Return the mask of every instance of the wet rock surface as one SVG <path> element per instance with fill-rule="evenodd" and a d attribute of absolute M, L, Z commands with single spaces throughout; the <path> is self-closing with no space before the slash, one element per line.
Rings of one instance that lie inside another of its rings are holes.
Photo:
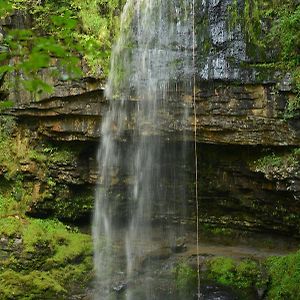
<path fill-rule="evenodd" d="M 216 144 L 222 144 L 280 146 L 299 145 L 300 141 L 300 127 L 298 119 L 284 120 L 284 114 L 288 101 L 294 95 L 290 92 L 280 92 L 275 85 L 246 85 L 212 82 L 200 82 L 197 86 L 196 100 L 197 141 Z M 16 116 L 21 124 L 39 133 L 41 136 L 60 141 L 97 141 L 101 135 L 100 126 L 103 115 L 108 108 L 108 101 L 104 98 L 103 91 L 97 91 L 64 98 L 56 97 L 38 102 L 16 106 L 9 114 Z M 192 95 L 181 94 L 180 91 L 170 91 L 168 106 L 172 107 L 171 114 L 159 116 L 161 123 L 160 128 L 153 124 L 152 134 L 159 135 L 167 139 L 177 139 L 182 131 L 186 131 L 185 137 L 189 140 L 194 140 L 194 119 L 192 112 Z M 134 115 L 131 119 L 127 120 L 127 133 L 130 133 L 135 124 Z M 137 103 L 130 100 L 124 109 L 132 110 Z M 183 121 L 182 116 L 186 110 L 189 114 L 188 121 Z"/>
<path fill-rule="evenodd" d="M 279 148 L 261 148 L 245 146 L 227 146 L 198 144 L 198 187 L 201 222 L 213 225 L 237 228 L 254 231 L 271 231 L 298 236 L 300 232 L 298 214 L 300 210 L 297 199 L 299 198 L 299 165 L 295 159 L 293 166 L 283 165 L 280 169 L 267 167 L 264 174 L 260 168 L 255 166 L 255 162 L 268 153 L 276 153 Z M 48 176 L 54 184 L 49 187 L 47 179 L 40 183 L 38 177 L 39 171 L 38 167 L 27 168 L 25 173 L 27 180 L 34 178 L 34 197 L 35 201 L 31 203 L 29 214 L 36 216 L 54 215 L 62 219 L 89 220 L 93 207 L 95 186 L 100 180 L 95 159 L 97 145 L 90 143 L 88 152 L 84 146 L 70 162 L 50 164 L 47 170 Z M 194 167 L 193 143 L 185 143 L 168 141 L 163 145 L 161 156 L 161 165 L 162 173 L 158 183 L 165 192 L 157 195 L 153 208 L 153 223 L 168 223 L 168 222 L 193 224 L 195 220 Z M 127 206 L 128 196 L 127 191 L 132 183 L 132 178 L 130 174 L 126 174 L 122 169 L 115 170 L 115 175 L 110 192 L 110 198 L 114 203 L 113 217 L 120 226 L 126 222 L 129 212 Z M 130 152 L 126 142 L 120 142 L 120 149 L 124 155 L 124 165 L 130 160 Z M 178 240 L 173 246 L 172 252 L 180 252 L 185 250 L 185 240 Z M 183 151 L 187 151 L 189 159 L 184 163 L 178 159 Z"/>

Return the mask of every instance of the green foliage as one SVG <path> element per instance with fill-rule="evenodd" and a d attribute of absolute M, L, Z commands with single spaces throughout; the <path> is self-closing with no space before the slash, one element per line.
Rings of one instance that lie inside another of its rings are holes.
<path fill-rule="evenodd" d="M 75 195 L 72 197 L 72 201 L 66 201 L 60 198 L 61 197 L 56 197 L 54 203 L 52 204 L 55 211 L 55 215 L 58 217 L 62 217 L 69 220 L 76 220 L 78 217 L 78 215 L 87 215 L 92 211 L 94 204 L 94 193 L 88 191 L 84 191 L 79 194 Z"/>
<path fill-rule="evenodd" d="M 1 296 L 5 299 L 53 299 L 60 295 L 61 296 L 65 294 L 65 290 L 59 282 L 46 272 L 37 271 L 33 271 L 28 274 L 23 274 L 12 270 L 8 270 L 0 274 L 0 288 Z"/>
<path fill-rule="evenodd" d="M 300 284 L 299 286 L 300 278 L 300 250 L 297 253 L 286 256 L 278 257 L 272 257 L 267 260 L 267 266 L 270 277 L 270 287 L 268 293 L 268 299 L 280 300 L 281 299 L 291 299 L 300 300 Z"/>
<path fill-rule="evenodd" d="M 202 227 L 205 232 L 211 236 L 212 235 L 223 237 L 229 237 L 233 235 L 234 235 L 234 231 L 230 228 L 223 227 L 219 227 L 213 226 L 209 224 L 203 224 Z"/>
<path fill-rule="evenodd" d="M 76 79 L 82 75 L 79 58 L 84 57 L 90 68 L 91 74 L 104 78 L 107 74 L 109 66 L 109 57 L 113 39 L 118 31 L 119 23 L 119 15 L 124 1 L 115 0 L 111 1 L 95 0 L 87 2 L 79 0 L 68 1 L 64 0 L 55 1 L 47 0 L 42 2 L 35 0 L 21 0 L 17 1 L 1 0 L 1 16 L 4 17 L 12 13 L 12 9 L 19 11 L 24 11 L 32 17 L 33 22 L 30 29 L 11 29 L 6 32 L 0 54 L 0 77 L 7 73 L 11 73 L 16 81 L 20 81 L 25 89 L 32 93 L 37 100 L 42 93 L 53 93 L 53 86 L 45 82 L 43 75 L 43 70 L 48 69 L 52 76 L 63 80 Z"/>
<path fill-rule="evenodd" d="M 13 29 L 7 30 L 3 43 L 5 47 L 1 53 L 0 58 L 2 65 L 0 69 L 0 77 L 8 72 L 12 73 L 15 80 L 20 81 L 25 89 L 31 92 L 37 98 L 40 93 L 52 93 L 53 87 L 45 82 L 43 78 L 42 70 L 51 68 L 53 77 L 55 75 L 63 79 L 76 78 L 81 75 L 81 71 L 78 65 L 79 61 L 76 55 L 78 51 L 77 43 L 73 37 L 73 32 L 77 24 L 70 11 L 66 9 L 57 11 L 58 15 L 52 15 L 47 19 L 43 19 L 43 24 L 50 24 L 47 34 L 43 34 L 42 28 L 36 29 Z M 33 6 L 34 8 L 29 12 L 31 1 L 21 1 L 14 4 L 14 10 L 26 10 L 34 16 L 33 17 L 37 25 L 40 20 L 37 16 L 41 5 Z"/>
<path fill-rule="evenodd" d="M 187 296 L 188 291 L 190 294 L 193 294 L 197 286 L 197 270 L 194 269 L 186 263 L 182 262 L 182 263 L 178 264 L 175 269 L 174 271 L 177 289 L 186 296 Z"/>
<path fill-rule="evenodd" d="M 81 234 L 70 229 L 60 222 L 56 220 L 42 219 L 30 219 L 29 223 L 23 227 L 23 239 L 26 252 L 33 252 L 35 251 L 44 244 L 49 248 L 49 251 L 54 253 L 54 256 L 45 262 L 51 265 L 55 264 L 61 265 L 66 263 L 85 253 L 90 254 L 91 246 L 91 242 L 89 236 Z"/>
<path fill-rule="evenodd" d="M 296 118 L 300 117 L 300 88 L 297 92 L 296 96 L 291 99 L 289 99 L 284 113 L 284 118 L 287 120 Z"/>
<path fill-rule="evenodd" d="M 209 278 L 217 281 L 222 284 L 235 287 L 242 290 L 254 287 L 258 288 L 266 284 L 266 280 L 265 280 L 260 267 L 256 261 L 250 260 L 243 260 L 239 262 L 234 261 L 232 258 L 224 257 L 216 257 L 209 261 L 208 268 L 208 276 Z"/>
<path fill-rule="evenodd" d="M 74 152 L 70 150 L 65 148 L 59 149 L 54 147 L 53 150 L 48 158 L 50 163 L 52 164 L 67 163 L 71 163 L 74 159 L 75 154 Z M 45 149 L 42 151 L 45 152 Z"/>
<path fill-rule="evenodd" d="M 66 294 L 66 291 L 71 283 L 82 283 L 87 281 L 92 268 L 92 242 L 90 236 L 80 233 L 56 220 L 47 220 L 26 218 L 22 219 L 14 217 L 8 217 L 4 218 L 0 218 L 0 237 L 8 237 L 12 240 L 17 237 L 22 241 L 18 251 L 14 250 L 10 256 L 0 260 L 0 294 L 6 296 L 6 299 L 40 299 L 48 298 L 50 299 L 59 298 Z"/>
<path fill-rule="evenodd" d="M 84 56 L 91 69 L 92 74 L 97 74 L 103 77 L 107 76 L 109 68 L 109 63 L 112 43 L 119 29 L 119 17 L 122 7 L 126 1 L 124 0 L 113 0 L 109 1 L 103 0 L 94 0 L 87 2 L 79 0 L 74 0 L 74 5 L 77 9 L 79 18 L 81 20 L 82 32 L 76 33 L 76 37 L 84 50 Z M 103 74 L 98 74 L 100 69 Z"/>
<path fill-rule="evenodd" d="M 247 48 L 249 56 L 259 62 L 257 67 L 261 66 L 261 62 L 265 63 L 267 67 L 272 68 L 275 62 L 276 68 L 284 72 L 289 72 L 293 75 L 295 91 L 295 96 L 288 101 L 284 115 L 285 120 L 292 119 L 300 116 L 300 37 L 300 6 L 297 1 L 291 0 L 284 1 L 276 0 L 269 1 L 255 0 L 245 0 L 244 7 L 238 5 L 238 1 L 234 0 L 229 7 L 229 18 L 228 22 L 230 30 L 239 25 L 241 26 L 248 41 Z"/>
<path fill-rule="evenodd" d="M 12 107 L 13 107 L 14 103 L 12 101 L 8 100 L 6 101 L 1 101 L 0 104 L 0 112 L 3 111 L 4 111 Z"/>
<path fill-rule="evenodd" d="M 279 175 L 280 173 L 283 177 L 285 173 L 290 172 L 296 168 L 299 164 L 299 148 L 296 148 L 292 150 L 284 153 L 275 154 L 275 153 L 268 154 L 260 158 L 253 163 L 256 172 L 262 172 L 265 174 L 270 174 L 275 173 Z"/>
<path fill-rule="evenodd" d="M 2 215 L 0 215 L 0 235 L 4 235 L 8 237 L 16 236 L 20 235 L 21 229 L 21 224 L 18 218 L 11 216 L 13 217 L 5 217 Z M 3 200 L 3 198 L 0 199 L 2 202 Z"/>
<path fill-rule="evenodd" d="M 276 0 L 269 1 L 255 0 L 245 0 L 243 7 L 238 5 L 238 0 L 233 0 L 232 4 L 229 7 L 229 18 L 228 23 L 231 30 L 236 26 L 241 25 L 249 43 L 253 44 L 265 52 L 266 51 L 270 51 L 275 44 L 275 52 L 278 52 L 278 46 L 280 47 L 279 56 L 279 60 L 283 60 L 293 65 L 299 65 L 299 38 L 300 26 L 299 22 L 300 12 L 300 6 L 293 0 L 284 1 Z"/>
<path fill-rule="evenodd" d="M 272 25 L 268 38 L 270 43 L 276 45 L 279 40 L 280 46 L 279 59 L 285 63 L 285 70 L 292 72 L 295 89 L 295 97 L 289 99 L 286 108 L 284 116 L 285 119 L 292 119 L 300 116 L 300 21 L 300 5 L 295 4 L 295 1 L 286 1 L 285 3 L 280 5 L 280 10 L 278 7 L 274 7 L 271 15 L 275 20 Z"/>
<path fill-rule="evenodd" d="M 295 87 L 295 96 L 290 96 L 288 100 L 284 114 L 284 118 L 287 120 L 296 118 L 300 117 L 300 70 L 299 61 L 298 64 L 294 69 L 292 69 L 293 82 Z"/>
<path fill-rule="evenodd" d="M 15 130 L 15 123 L 13 118 L 10 117 L 0 116 L 0 172 L 1 186 L 0 195 L 7 203 L 12 203 L 4 214 L 19 214 L 23 215 L 34 207 L 38 207 L 43 210 L 52 211 L 53 216 L 63 219 L 75 220 L 79 216 L 88 215 L 93 205 L 94 199 L 93 193 L 88 190 L 76 193 L 76 196 L 71 194 L 69 188 L 62 183 L 63 179 L 58 182 L 52 175 L 52 171 L 56 172 L 58 166 L 62 166 L 73 165 L 80 149 L 67 146 L 57 146 L 50 143 L 44 143 L 42 144 L 32 140 L 25 131 L 23 136 Z M 4 192 L 4 185 L 8 186 Z M 32 180 L 32 175 L 34 175 L 34 183 Z M 28 172 L 30 177 L 27 176 Z"/>
<path fill-rule="evenodd" d="M 14 157 L 14 155 L 12 147 L 12 139 L 10 135 L 11 135 L 14 130 L 15 126 L 15 122 L 13 118 L 5 116 L 0 116 L 0 164 L 2 171 L 6 172 L 6 176 L 10 177 L 15 175 L 17 170 L 17 163 L 15 163 L 15 162 L 18 157 Z"/>
<path fill-rule="evenodd" d="M 5 17 L 11 12 L 13 8 L 12 3 L 8 2 L 10 1 L 4 0 L 0 0 L 0 18 Z"/>
<path fill-rule="evenodd" d="M 37 145 L 32 143 L 28 138 L 19 136 L 13 137 L 12 135 L 15 129 L 16 124 L 14 118 L 7 116 L 0 116 L 0 166 L 7 179 L 12 179 L 18 174 L 21 168 L 21 163 L 28 163 L 33 162 L 37 163 L 39 168 L 43 170 L 43 175 L 47 175 L 47 171 L 50 165 L 72 163 L 76 154 L 76 152 L 66 147 L 56 147 L 50 144 Z M 45 176 L 41 176 L 40 180 L 43 180 Z"/>
<path fill-rule="evenodd" d="M 300 47 L 300 4 L 296 5 L 294 1 L 286 1 L 283 3 L 278 4 L 272 8 L 274 9 L 268 11 L 271 17 L 276 19 L 272 24 L 270 33 L 270 37 L 273 42 L 278 41 L 280 42 L 281 49 L 280 53 L 281 59 L 285 61 L 289 64 L 295 66 L 300 64 L 300 55 L 299 51 Z"/>
<path fill-rule="evenodd" d="M 211 260 L 209 265 L 210 269 L 211 276 L 219 282 L 225 285 L 229 285 L 233 284 L 234 280 L 234 276 L 235 264 L 233 259 L 229 258 L 222 257 L 218 257 Z"/>

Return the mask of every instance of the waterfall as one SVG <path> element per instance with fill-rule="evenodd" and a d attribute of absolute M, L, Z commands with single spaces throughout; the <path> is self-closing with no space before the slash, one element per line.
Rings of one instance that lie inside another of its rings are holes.
<path fill-rule="evenodd" d="M 132 288 L 142 269 L 145 273 L 151 266 L 147 259 L 157 247 L 157 232 L 164 238 L 159 244 L 171 249 L 176 243 L 176 239 L 182 235 L 184 230 L 178 215 L 178 210 L 183 218 L 185 214 L 186 186 L 179 187 L 185 174 L 176 174 L 176 170 L 164 167 L 164 158 L 168 155 L 184 166 L 187 160 L 185 148 L 185 129 L 193 104 L 190 96 L 193 90 L 193 40 L 192 36 L 193 4 L 192 0 L 128 0 L 122 13 L 120 34 L 112 53 L 110 73 L 106 89 L 106 96 L 109 101 L 109 107 L 102 121 L 101 136 L 98 159 L 100 178 L 96 193 L 95 207 L 93 219 L 94 261 L 96 273 L 96 292 L 95 299 L 114 299 L 114 290 L 119 291 L 126 288 L 126 300 L 153 299 L 150 282 L 145 284 L 141 295 L 137 296 Z M 180 150 L 175 152 L 171 139 L 181 140 Z"/>

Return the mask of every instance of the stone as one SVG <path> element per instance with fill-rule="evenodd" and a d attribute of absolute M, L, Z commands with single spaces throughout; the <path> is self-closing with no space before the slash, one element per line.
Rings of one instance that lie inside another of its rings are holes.
<path fill-rule="evenodd" d="M 293 78 L 291 74 L 292 73 L 287 73 L 279 83 L 278 86 L 278 90 L 282 92 L 291 92 L 293 88 Z"/>
<path fill-rule="evenodd" d="M 120 293 L 124 292 L 127 288 L 127 283 L 123 282 L 121 282 L 111 288 L 114 289 L 112 290 L 119 294 Z"/>

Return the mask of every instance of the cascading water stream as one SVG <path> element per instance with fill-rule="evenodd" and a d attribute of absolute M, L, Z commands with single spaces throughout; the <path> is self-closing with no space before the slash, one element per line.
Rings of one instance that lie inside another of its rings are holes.
<path fill-rule="evenodd" d="M 189 111 L 193 104 L 190 98 L 184 95 L 191 95 L 193 90 L 193 41 L 192 37 L 193 19 L 193 0 L 127 0 L 121 19 L 121 33 L 112 53 L 111 69 L 106 91 L 106 95 L 110 104 L 102 123 L 101 140 L 98 157 L 100 181 L 97 189 L 93 221 L 94 261 L 97 279 L 96 283 L 97 289 L 95 299 L 113 299 L 112 288 L 118 289 L 115 282 L 120 282 L 119 288 L 127 287 L 126 300 L 152 299 L 151 284 L 146 284 L 142 295 L 137 296 L 129 287 L 142 267 L 144 271 L 150 268 L 147 263 L 147 257 L 155 247 L 155 230 L 163 232 L 164 242 L 169 248 L 176 243 L 176 237 L 181 235 L 183 229 L 179 225 L 175 229 L 168 225 L 174 223 L 175 210 L 185 214 L 185 186 L 170 195 L 170 190 L 178 185 L 179 181 L 174 171 L 164 169 L 165 144 L 174 128 L 169 128 L 183 125 L 189 117 Z M 175 158 L 184 166 L 186 159 L 184 129 L 176 128 L 177 139 L 182 141 L 181 154 Z M 163 182 L 165 173 L 169 174 L 171 188 Z M 180 106 L 180 114 L 174 112 Z M 168 151 L 173 151 L 171 146 L 167 146 Z"/>

